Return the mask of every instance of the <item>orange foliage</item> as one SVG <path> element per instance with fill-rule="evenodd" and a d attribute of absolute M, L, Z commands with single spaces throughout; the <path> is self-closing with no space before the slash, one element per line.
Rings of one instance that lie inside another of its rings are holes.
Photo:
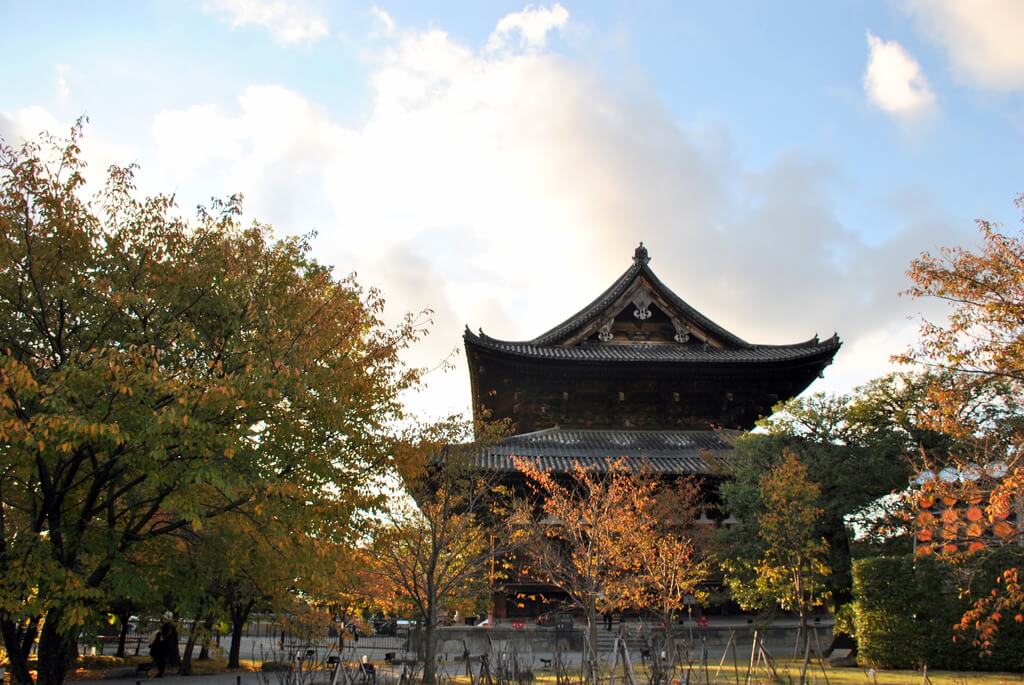
<path fill-rule="evenodd" d="M 1024 544 L 1024 475 L 1018 457 L 1024 438 L 1020 431 L 1021 399 L 1024 395 L 1024 247 L 1024 235 L 1007 235 L 990 222 L 978 221 L 982 241 L 980 249 L 944 248 L 939 255 L 923 254 L 913 262 L 908 273 L 914 283 L 907 293 L 915 297 L 935 297 L 949 304 L 948 318 L 941 323 L 922 322 L 919 345 L 897 359 L 943 371 L 942 379 L 930 388 L 926 419 L 931 428 L 954 438 L 959 447 L 946 457 L 940 476 L 923 483 L 915 522 L 918 555 L 936 554 L 950 563 L 967 568 L 993 550 Z M 1024 607 L 1024 594 L 1017 580 L 1020 568 L 1009 561 L 992 593 L 976 599 L 973 608 L 963 615 L 959 628 L 976 632 L 978 646 L 988 648 L 1003 616 Z M 1017 208 L 1024 208 L 1024 195 L 1016 199 Z"/>
<path fill-rule="evenodd" d="M 517 468 L 525 475 L 540 509 L 535 512 L 533 504 L 523 503 L 519 510 L 519 522 L 528 532 L 527 553 L 541 576 L 567 593 L 592 623 L 598 613 L 627 608 L 651 610 L 667 621 L 683 606 L 683 597 L 694 592 L 708 573 L 708 563 L 695 538 L 693 526 L 700 491 L 693 481 L 681 480 L 673 488 L 645 473 L 631 469 L 624 459 L 609 460 L 601 470 L 575 464 L 570 478 L 560 478 L 525 459 L 516 459 Z"/>

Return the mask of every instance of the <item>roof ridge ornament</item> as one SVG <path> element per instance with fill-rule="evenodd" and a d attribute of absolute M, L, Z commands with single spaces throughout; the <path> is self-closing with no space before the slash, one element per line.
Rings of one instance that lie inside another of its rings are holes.
<path fill-rule="evenodd" d="M 642 240 L 634 252 L 633 260 L 635 264 L 645 265 L 649 263 L 650 259 L 648 251 L 644 246 Z"/>

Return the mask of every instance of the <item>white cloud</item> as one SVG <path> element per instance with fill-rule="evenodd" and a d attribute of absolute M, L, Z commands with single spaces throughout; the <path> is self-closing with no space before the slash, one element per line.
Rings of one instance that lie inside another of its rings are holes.
<path fill-rule="evenodd" d="M 496 51 L 505 48 L 513 34 L 519 33 L 519 48 L 540 48 L 545 46 L 548 32 L 556 29 L 561 30 L 569 20 L 569 12 L 561 5 L 556 3 L 550 7 L 538 7 L 528 6 L 520 12 L 508 14 L 501 19 L 490 36 L 487 45 L 488 51 Z"/>
<path fill-rule="evenodd" d="M 916 118 L 932 110 L 935 105 L 935 97 L 917 61 L 897 41 L 886 41 L 868 32 L 867 39 L 869 50 L 868 61 L 864 76 L 864 88 L 870 102 L 888 113 L 901 117 Z"/>
<path fill-rule="evenodd" d="M 232 28 L 239 28 L 247 26 L 259 26 L 268 30 L 278 42 L 286 45 L 314 42 L 328 35 L 328 25 L 326 19 L 304 0 L 206 0 L 203 5 L 204 10 L 208 13 L 217 15 Z"/>
<path fill-rule="evenodd" d="M 390 36 L 394 34 L 395 30 L 395 22 L 388 12 L 377 6 L 373 5 L 370 9 L 371 14 L 381 28 L 380 33 L 384 36 Z"/>
<path fill-rule="evenodd" d="M 54 135 L 58 143 L 67 137 L 70 132 L 72 122 L 60 120 L 49 111 L 39 106 L 30 106 L 10 112 L 0 111 L 0 137 L 9 145 L 17 147 L 26 142 L 40 142 L 40 135 Z M 105 179 L 106 170 L 113 164 L 125 165 L 137 159 L 135 151 L 121 143 L 105 139 L 90 131 L 90 127 L 86 123 L 85 134 L 80 142 L 82 157 L 91 171 L 87 176 L 92 188 L 98 187 Z M 50 159 L 56 159 L 56 153 L 46 144 L 42 144 L 41 151 L 44 156 L 55 155 Z"/>
<path fill-rule="evenodd" d="M 1019 0 L 909 0 L 905 6 L 928 35 L 946 49 L 955 71 L 962 79 L 981 87 L 1006 90 L 1024 88 L 1024 41 L 1020 38 L 1024 27 L 1024 3 Z"/>
<path fill-rule="evenodd" d="M 318 228 L 317 255 L 343 272 L 358 270 L 362 282 L 383 288 L 391 316 L 429 306 L 435 310 L 434 332 L 407 357 L 415 365 L 434 366 L 460 343 L 464 323 L 510 339 L 531 338 L 586 304 L 628 266 L 638 240 L 650 246 L 654 268 L 682 297 L 739 335 L 755 342 L 792 342 L 838 330 L 848 342 L 832 373 L 840 384 L 862 382 L 885 367 L 889 354 L 900 351 L 905 337 L 895 324 L 920 305 L 897 299 L 908 260 L 923 249 L 948 242 L 949 227 L 928 217 L 910 217 L 882 245 L 868 244 L 838 219 L 831 200 L 840 174 L 826 162 L 791 154 L 757 170 L 740 165 L 727 136 L 712 137 L 686 130 L 658 101 L 618 90 L 581 65 L 527 43 L 497 52 L 470 49 L 439 30 L 403 33 L 375 66 L 373 106 L 359 125 L 341 124 L 301 94 L 277 84 L 245 87 L 232 107 L 201 105 L 163 112 L 153 120 L 156 158 L 143 164 L 147 176 L 160 175 L 158 187 L 176 190 L 184 207 L 218 193 L 245 192 L 250 213 L 291 234 Z M 435 414 L 468 405 L 469 388 L 463 359 L 452 372 L 430 374 L 428 391 L 411 398 L 412 408 Z"/>
<path fill-rule="evenodd" d="M 30 106 L 11 112 L 0 112 L 0 137 L 12 145 L 18 146 L 23 141 L 36 139 L 40 133 L 46 132 L 58 135 L 66 132 L 70 127 L 59 121 L 47 110 L 38 106 Z"/>

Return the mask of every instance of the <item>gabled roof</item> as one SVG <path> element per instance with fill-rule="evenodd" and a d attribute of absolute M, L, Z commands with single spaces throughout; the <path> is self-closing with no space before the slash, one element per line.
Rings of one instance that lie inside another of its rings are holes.
<path fill-rule="evenodd" d="M 644 278 L 672 305 L 676 308 L 678 314 L 711 333 L 717 338 L 735 347 L 743 347 L 750 346 L 744 340 L 715 323 L 694 308 L 677 295 L 660 280 L 649 266 L 650 260 L 648 251 L 641 242 L 634 252 L 633 263 L 615 282 L 593 301 L 581 310 L 558 325 L 528 342 L 537 346 L 553 345 L 562 342 L 587 324 L 602 315 L 640 279 Z"/>
<path fill-rule="evenodd" d="M 529 359 L 591 362 L 748 363 L 801 362 L 829 363 L 841 344 L 837 335 L 821 341 L 816 336 L 807 341 L 785 345 L 766 345 L 749 343 L 709 319 L 669 289 L 652 271 L 648 251 L 641 243 L 634 253 L 632 266 L 590 304 L 552 329 L 529 341 L 508 341 L 472 333 L 467 327 L 464 337 L 467 346 Z M 678 335 L 673 339 L 654 342 L 612 340 L 611 328 L 617 316 L 628 308 L 635 307 L 633 315 L 641 319 L 651 305 L 663 311 Z"/>
<path fill-rule="evenodd" d="M 575 464 L 602 472 L 621 459 L 630 468 L 662 475 L 726 475 L 729 467 L 729 454 L 738 431 L 618 430 L 596 430 L 552 428 L 513 436 L 485 449 L 478 457 L 479 466 L 486 470 L 500 472 L 516 472 L 513 456 L 531 460 L 541 469 L 564 473 L 572 472 Z"/>

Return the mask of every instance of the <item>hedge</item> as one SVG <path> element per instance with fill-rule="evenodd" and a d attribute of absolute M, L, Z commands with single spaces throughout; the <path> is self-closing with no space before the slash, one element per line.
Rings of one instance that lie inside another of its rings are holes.
<path fill-rule="evenodd" d="M 865 665 L 886 668 L 919 668 L 926 664 L 932 669 L 1021 670 L 1024 665 L 1024 626 L 1012 623 L 1003 625 L 990 654 L 982 654 L 972 645 L 973 636 L 965 635 L 954 641 L 953 627 L 970 604 L 970 598 L 959 598 L 950 568 L 932 559 L 915 559 L 909 556 L 857 559 L 853 564 L 854 620 L 858 645 L 858 660 Z M 992 559 L 979 572 L 978 577 L 987 580 L 975 586 L 974 592 L 987 592 L 992 588 L 1000 566 L 999 559 Z"/>

